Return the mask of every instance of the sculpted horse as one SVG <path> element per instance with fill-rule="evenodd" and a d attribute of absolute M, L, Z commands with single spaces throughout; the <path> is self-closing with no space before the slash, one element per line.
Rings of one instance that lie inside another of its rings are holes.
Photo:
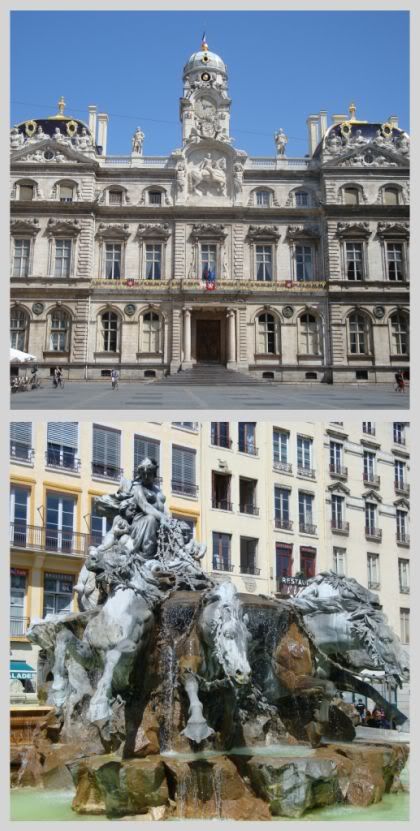
<path fill-rule="evenodd" d="M 250 634 L 247 628 L 247 619 L 243 612 L 235 586 L 227 581 L 205 593 L 193 626 L 187 635 L 181 638 L 177 645 L 178 664 L 180 672 L 180 679 L 189 700 L 189 718 L 182 734 L 198 744 L 214 733 L 213 728 L 209 726 L 203 714 L 203 705 L 199 696 L 200 687 L 207 691 L 225 688 L 233 692 L 239 687 L 249 683 L 251 669 L 248 661 L 247 650 Z"/>
<path fill-rule="evenodd" d="M 225 159 L 222 158 L 216 161 L 212 160 L 210 152 L 202 161 L 198 168 L 192 168 L 190 172 L 190 179 L 192 192 L 202 197 L 202 192 L 198 189 L 204 185 L 205 189 L 215 187 L 217 193 L 221 195 L 226 195 L 226 186 Z"/>

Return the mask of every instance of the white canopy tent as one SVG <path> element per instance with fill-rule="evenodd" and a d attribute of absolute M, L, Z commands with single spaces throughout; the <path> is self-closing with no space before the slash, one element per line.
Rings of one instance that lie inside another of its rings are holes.
<path fill-rule="evenodd" d="M 10 363 L 25 363 L 32 362 L 37 360 L 36 356 L 30 354 L 14 348 L 10 348 Z"/>

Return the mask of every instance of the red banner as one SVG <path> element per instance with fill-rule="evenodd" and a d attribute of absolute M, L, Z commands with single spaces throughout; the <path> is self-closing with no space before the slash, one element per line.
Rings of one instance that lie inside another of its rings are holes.
<path fill-rule="evenodd" d="M 206 290 L 208 290 L 210 291 L 215 289 L 216 287 L 216 283 L 213 281 L 206 281 L 205 286 Z"/>

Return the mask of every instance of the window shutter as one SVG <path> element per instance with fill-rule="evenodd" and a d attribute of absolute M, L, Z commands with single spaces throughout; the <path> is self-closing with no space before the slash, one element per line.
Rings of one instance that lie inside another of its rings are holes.
<path fill-rule="evenodd" d="M 61 446 L 70 447 L 77 450 L 78 446 L 78 422 L 49 422 L 47 426 L 47 441 Z"/>
<path fill-rule="evenodd" d="M 32 443 L 32 422 L 11 422 L 10 427 L 10 440 L 17 443 L 31 447 Z"/>
<path fill-rule="evenodd" d="M 143 436 L 134 436 L 134 464 L 135 468 L 141 463 L 144 458 L 154 459 L 159 466 L 160 460 L 160 442 Z"/>
<path fill-rule="evenodd" d="M 109 465 L 116 468 L 120 468 L 120 431 L 93 425 L 93 462 L 97 464 Z"/>
<path fill-rule="evenodd" d="M 185 448 L 173 447 L 172 472 L 172 477 L 174 481 L 188 484 L 195 485 L 195 451 Z"/>

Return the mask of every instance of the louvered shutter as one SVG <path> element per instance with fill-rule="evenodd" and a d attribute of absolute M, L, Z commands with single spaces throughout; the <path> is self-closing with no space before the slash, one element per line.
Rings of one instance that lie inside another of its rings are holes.
<path fill-rule="evenodd" d="M 17 443 L 28 446 L 30 448 L 32 444 L 32 422 L 11 422 L 10 427 L 10 441 L 13 443 Z"/>
<path fill-rule="evenodd" d="M 120 431 L 94 425 L 93 428 L 93 463 L 107 467 L 116 468 L 120 468 Z"/>
<path fill-rule="evenodd" d="M 137 467 L 146 457 L 157 462 L 159 467 L 160 461 L 160 442 L 143 436 L 134 436 L 134 466 L 135 470 Z"/>
<path fill-rule="evenodd" d="M 195 471 L 195 451 L 187 448 L 173 447 L 172 468 L 172 478 L 174 482 L 188 486 L 192 486 L 191 490 L 195 489 L 196 476 Z"/>
<path fill-rule="evenodd" d="M 49 422 L 47 428 L 47 442 L 77 450 L 78 446 L 78 422 Z"/>

